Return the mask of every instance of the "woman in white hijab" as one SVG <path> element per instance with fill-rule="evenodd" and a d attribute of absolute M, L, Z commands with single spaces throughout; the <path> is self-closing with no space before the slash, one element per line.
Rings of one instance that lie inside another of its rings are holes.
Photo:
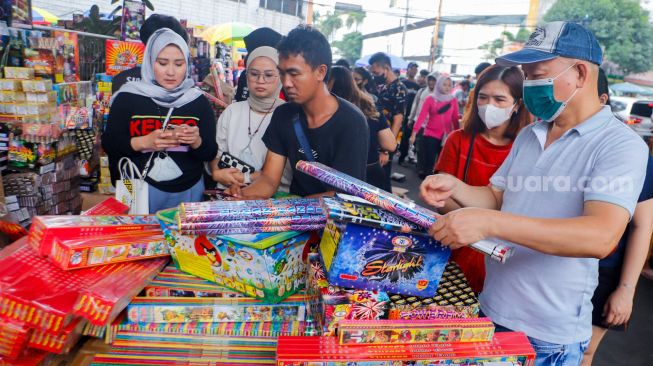
<path fill-rule="evenodd" d="M 141 80 L 125 84 L 111 99 L 111 109 L 107 126 L 102 138 L 102 145 L 109 158 L 112 178 L 114 182 L 121 177 L 117 165 L 121 158 L 128 157 L 149 183 L 149 213 L 175 206 L 182 202 L 201 201 L 204 188 L 202 177 L 203 164 L 213 159 L 218 151 L 215 141 L 215 120 L 209 102 L 196 87 L 190 76 L 190 52 L 183 38 L 168 28 L 161 28 L 150 37 L 146 46 L 141 73 Z M 164 129 L 163 125 L 168 119 L 168 127 Z"/>
<path fill-rule="evenodd" d="M 278 97 L 281 89 L 281 84 L 277 66 L 279 62 L 277 50 L 268 46 L 261 46 L 252 51 L 247 58 L 247 84 L 249 92 L 248 100 L 230 104 L 218 119 L 216 139 L 218 146 L 218 156 L 212 163 L 212 177 L 218 184 L 218 188 L 225 189 L 234 185 L 243 186 L 248 184 L 258 176 L 265 160 L 267 149 L 262 139 L 265 132 L 270 123 L 274 110 L 285 102 Z M 288 191 L 291 172 L 287 166 L 283 176 L 280 190 Z"/>

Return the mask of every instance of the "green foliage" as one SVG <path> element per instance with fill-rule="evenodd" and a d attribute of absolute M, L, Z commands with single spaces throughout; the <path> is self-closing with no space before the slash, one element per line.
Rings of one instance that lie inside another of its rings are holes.
<path fill-rule="evenodd" d="M 501 37 L 480 46 L 479 49 L 482 49 L 486 51 L 485 59 L 494 59 L 498 57 L 503 49 L 507 42 L 519 42 L 523 43 L 527 41 L 530 35 L 530 31 L 524 28 L 520 28 L 516 35 L 508 31 L 501 32 Z"/>
<path fill-rule="evenodd" d="M 332 42 L 332 45 L 339 50 L 343 57 L 349 61 L 352 65 L 359 58 L 361 57 L 363 39 L 362 37 L 362 33 L 358 32 L 352 32 L 344 35 L 342 40 Z"/>
<path fill-rule="evenodd" d="M 561 20 L 575 21 L 584 25 L 595 34 L 604 51 L 604 57 L 617 64 L 625 74 L 648 71 L 653 65 L 653 26 L 649 23 L 648 12 L 642 9 L 638 1 L 634 0 L 558 0 L 543 17 L 546 22 Z"/>

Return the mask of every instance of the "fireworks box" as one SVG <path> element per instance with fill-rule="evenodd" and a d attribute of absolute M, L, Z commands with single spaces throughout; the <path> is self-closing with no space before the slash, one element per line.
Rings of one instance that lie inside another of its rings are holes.
<path fill-rule="evenodd" d="M 450 342 L 419 344 L 412 343 L 382 344 L 364 344 L 355 346 L 339 345 L 337 337 L 301 337 L 285 336 L 279 337 L 277 351 L 277 366 L 312 366 L 317 365 L 342 366 L 354 364 L 358 366 L 437 365 L 443 364 L 450 365 L 486 365 L 490 363 L 498 365 L 510 365 L 533 366 L 535 357 L 535 353 L 525 334 L 516 332 L 495 333 L 491 342 Z"/>
<path fill-rule="evenodd" d="M 355 223 L 350 220 L 329 218 L 320 243 L 319 250 L 327 271 L 329 284 L 352 288 L 385 291 L 392 293 L 422 297 L 436 296 L 438 283 L 450 255 L 450 250 L 424 234 L 385 230 L 389 224 L 384 224 L 385 220 L 375 228 L 369 222 L 365 225 Z M 392 222 L 400 222 L 399 217 Z"/>
<path fill-rule="evenodd" d="M 37 349 L 53 353 L 62 354 L 68 353 L 73 346 L 78 342 L 82 334 L 82 330 L 86 324 L 86 321 L 78 318 L 72 322 L 59 334 L 54 334 L 43 331 L 34 331 L 31 336 L 28 345 L 29 348 Z"/>
<path fill-rule="evenodd" d="M 480 305 L 474 293 L 468 284 L 464 274 L 455 262 L 448 263 L 442 276 L 435 296 L 424 298 L 394 294 L 390 294 L 389 319 L 422 320 L 445 318 L 474 318 L 479 316 Z"/>
<path fill-rule="evenodd" d="M 51 254 L 54 237 L 58 237 L 62 239 L 68 239 L 86 237 L 96 237 L 102 235 L 112 235 L 130 232 L 140 232 L 144 230 L 155 230 L 161 227 L 154 216 L 137 216 L 117 215 L 115 216 L 40 216 L 34 217 L 29 233 L 29 238 L 28 242 L 40 255 L 47 256 Z"/>
<path fill-rule="evenodd" d="M 113 263 L 140 260 L 147 258 L 168 256 L 168 249 L 162 232 L 158 228 L 154 230 L 148 230 L 139 232 L 108 236 L 91 237 L 68 240 L 54 237 L 51 260 L 61 268 L 65 270 L 97 266 Z"/>
<path fill-rule="evenodd" d="M 216 298 L 150 297 L 135 297 L 127 307 L 127 316 L 130 323 L 181 323 L 196 322 L 219 323 L 246 322 L 278 322 L 301 321 L 306 320 L 306 297 L 302 294 L 296 294 L 277 304 L 251 298 Z"/>
<path fill-rule="evenodd" d="M 164 231 L 171 255 L 177 267 L 186 272 L 253 297 L 273 302 L 278 302 L 297 292 L 304 287 L 306 268 L 302 258 L 311 234 L 291 231 L 287 232 L 231 235 L 227 236 L 203 235 L 182 235 L 177 228 L 177 209 L 159 211 L 157 216 Z"/>
<path fill-rule="evenodd" d="M 488 342 L 492 340 L 495 328 L 493 322 L 488 318 L 468 319 L 407 320 L 378 320 L 374 321 L 344 320 L 339 323 L 338 333 L 340 345 L 379 344 L 436 343 L 447 342 Z"/>
<path fill-rule="evenodd" d="M 169 265 L 160 273 L 145 287 L 143 292 L 146 297 L 205 297 L 232 298 L 245 297 L 246 295 L 226 288 L 218 285 L 214 282 L 208 281 L 198 277 L 182 272 L 173 265 Z"/>
<path fill-rule="evenodd" d="M 336 336 L 339 322 L 345 319 L 370 320 L 384 319 L 388 316 L 389 297 L 384 291 L 346 289 L 331 285 L 327 281 L 323 265 L 317 253 L 308 253 L 309 267 L 307 294 L 312 300 L 308 310 L 318 327 L 319 332 L 326 336 Z"/>

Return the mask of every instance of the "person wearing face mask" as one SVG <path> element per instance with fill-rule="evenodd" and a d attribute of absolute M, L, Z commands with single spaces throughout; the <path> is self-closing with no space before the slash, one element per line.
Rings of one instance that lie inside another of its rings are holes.
<path fill-rule="evenodd" d="M 274 110 L 285 102 L 278 97 L 281 87 L 278 69 L 279 57 L 276 49 L 268 46 L 263 46 L 252 50 L 247 59 L 247 88 L 250 96 L 246 100 L 229 105 L 218 120 L 216 141 L 218 146 L 218 157 L 211 163 L 213 180 L 217 182 L 220 189 L 225 189 L 233 185 L 243 186 L 248 184 L 259 176 L 268 150 L 263 142 L 262 138 L 270 122 Z M 249 171 L 244 172 L 223 162 L 227 160 L 231 160 L 235 158 L 254 169 L 253 173 Z M 284 172 L 279 190 L 288 192 L 291 172 L 287 165 Z"/>
<path fill-rule="evenodd" d="M 443 140 L 445 136 L 454 130 L 459 128 L 459 111 L 457 101 L 451 93 L 452 87 L 452 80 L 447 76 L 442 76 L 437 81 L 432 94 L 426 98 L 418 117 L 412 129 L 412 134 L 410 138 L 410 144 L 414 144 L 418 133 L 423 127 L 423 134 L 419 141 L 418 152 L 418 175 L 422 180 L 428 175 L 433 173 L 435 162 L 440 152 Z"/>
<path fill-rule="evenodd" d="M 369 59 L 370 69 L 379 88 L 379 103 L 381 107 L 383 117 L 390 123 L 391 130 L 396 139 L 398 138 L 406 112 L 407 94 L 407 89 L 392 69 L 391 60 L 388 55 L 382 52 L 374 53 Z M 392 172 L 392 155 L 386 151 L 382 151 L 387 156 L 381 161 L 389 181 Z"/>
<path fill-rule="evenodd" d="M 111 108 L 106 129 L 102 137 L 102 146 L 109 158 L 112 182 L 120 178 L 117 164 L 122 157 L 128 157 L 141 173 L 146 173 L 145 181 L 149 184 L 149 213 L 176 206 L 182 202 L 201 201 L 204 189 L 202 175 L 204 163 L 214 159 L 217 152 L 215 137 L 215 120 L 209 102 L 191 79 L 189 66 L 190 54 L 188 46 L 182 37 L 168 28 L 162 28 L 153 33 L 146 46 L 141 73 L 141 80 L 124 84 L 111 100 Z M 167 118 L 169 127 L 163 131 L 162 126 Z"/>
<path fill-rule="evenodd" d="M 362 67 L 357 67 L 352 70 L 352 75 L 357 86 L 360 90 L 372 98 L 375 104 L 378 102 L 377 92 L 376 88 L 376 84 L 373 78 L 371 73 L 366 69 Z"/>
<path fill-rule="evenodd" d="M 462 208 L 439 217 L 429 232 L 436 240 L 455 250 L 483 239 L 494 240 L 513 245 L 513 253 L 504 264 L 486 259 L 486 277 L 480 297 L 481 311 L 495 322 L 498 331 L 507 329 L 525 333 L 536 353 L 535 365 L 575 366 L 580 364 L 592 334 L 592 295 L 598 283 L 598 259 L 608 256 L 616 246 L 634 212 L 644 182 L 649 152 L 642 139 L 612 114 L 610 107 L 600 105 L 596 83 L 603 54 L 595 35 L 579 24 L 568 22 L 552 22 L 536 28 L 522 50 L 500 57 L 496 61 L 499 66 L 521 65 L 525 75 L 523 90 L 524 104 L 538 120 L 524 128 L 516 138 L 508 156 L 486 186 L 472 186 L 451 175 L 439 174 L 427 178 L 420 187 L 423 200 L 436 207 L 445 207 L 451 200 Z M 622 287 L 631 288 L 633 284 L 623 282 Z"/>
<path fill-rule="evenodd" d="M 475 87 L 475 98 L 472 102 L 471 112 L 464 116 L 462 129 L 452 132 L 448 137 L 435 167 L 437 172 L 451 175 L 472 186 L 488 186 L 491 177 L 506 158 L 519 131 L 529 123 L 531 118 L 522 101 L 523 72 L 517 67 L 504 67 L 493 65 L 480 76 Z M 451 259 L 458 263 L 474 292 L 481 293 L 485 276 L 484 255 L 469 248 L 464 247 L 452 252 Z M 439 210 L 442 214 L 461 208 L 454 202 L 450 202 Z"/>

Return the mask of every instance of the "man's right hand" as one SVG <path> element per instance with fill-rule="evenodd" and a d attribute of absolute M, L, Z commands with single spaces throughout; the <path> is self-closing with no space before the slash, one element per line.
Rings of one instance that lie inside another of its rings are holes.
<path fill-rule="evenodd" d="M 439 208 L 444 207 L 446 202 L 454 193 L 460 180 L 451 175 L 445 174 L 435 174 L 427 177 L 422 183 L 420 187 L 420 195 L 423 200 L 430 205 Z"/>

